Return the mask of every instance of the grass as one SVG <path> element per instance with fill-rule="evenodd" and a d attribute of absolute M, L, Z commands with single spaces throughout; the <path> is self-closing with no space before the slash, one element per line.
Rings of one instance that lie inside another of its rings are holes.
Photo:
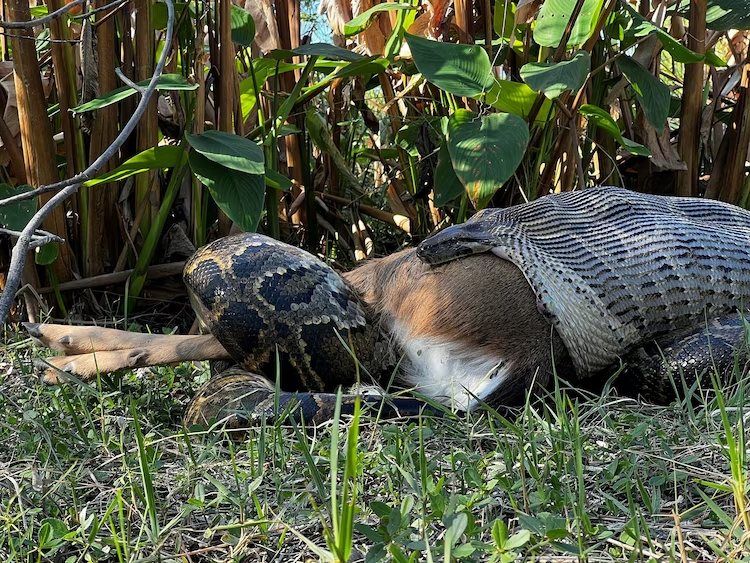
<path fill-rule="evenodd" d="M 368 411 L 315 429 L 270 424 L 249 430 L 245 442 L 232 443 L 219 434 L 190 434 L 181 425 L 182 406 L 206 375 L 204 368 L 185 365 L 104 377 L 90 386 L 45 387 L 37 382 L 27 367 L 33 352 L 28 341 L 19 339 L 7 345 L 0 361 L 0 556 L 7 561 L 358 561 L 750 561 L 750 516 L 748 512 L 747 409 L 748 383 L 698 400 L 658 407 L 611 395 L 578 400 L 556 389 L 546 403 L 527 405 L 516 419 L 507 420 L 489 411 L 454 420 L 428 418 L 378 423 Z"/>

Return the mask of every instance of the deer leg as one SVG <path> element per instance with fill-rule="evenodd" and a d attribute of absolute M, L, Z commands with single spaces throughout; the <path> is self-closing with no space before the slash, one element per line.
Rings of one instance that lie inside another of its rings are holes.
<path fill-rule="evenodd" d="M 63 382 L 65 378 L 60 372 L 67 372 L 85 381 L 95 378 L 97 374 L 162 364 L 196 360 L 231 359 L 221 344 L 211 335 L 186 336 L 178 335 L 150 335 L 117 330 L 86 327 L 74 327 L 63 325 L 39 325 L 27 323 L 27 328 L 32 336 L 41 344 L 68 355 L 37 361 L 43 381 L 52 384 Z"/>

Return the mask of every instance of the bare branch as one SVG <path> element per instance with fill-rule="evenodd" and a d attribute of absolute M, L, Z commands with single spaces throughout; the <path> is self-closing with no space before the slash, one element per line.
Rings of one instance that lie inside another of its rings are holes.
<path fill-rule="evenodd" d="M 135 128 L 146 109 L 151 97 L 155 91 L 169 54 L 172 41 L 175 16 L 172 0 L 160 0 L 167 5 L 168 17 L 165 39 L 165 45 L 148 86 L 145 90 L 134 113 L 110 147 L 83 172 L 71 178 L 27 193 L 36 196 L 41 194 L 61 190 L 46 202 L 32 218 L 21 233 L 13 249 L 6 286 L 0 298 L 0 325 L 6 322 L 16 292 L 20 285 L 22 272 L 28 251 L 32 247 L 33 235 L 46 217 L 67 198 L 77 192 L 82 184 L 93 177 L 102 166 L 116 154 Z M 2 201 L 0 205 L 8 205 L 8 200 L 20 201 L 17 196 Z"/>

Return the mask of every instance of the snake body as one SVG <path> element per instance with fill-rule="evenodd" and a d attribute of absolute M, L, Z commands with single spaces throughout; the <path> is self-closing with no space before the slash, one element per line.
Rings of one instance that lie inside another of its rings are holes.
<path fill-rule="evenodd" d="M 231 415 L 239 422 L 269 410 L 274 387 L 262 383 L 275 379 L 278 354 L 282 403 L 298 401 L 307 419 L 330 415 L 334 388 L 356 382 L 358 374 L 370 374 L 376 384 L 386 384 L 401 355 L 412 352 L 409 338 L 399 340 L 399 297 L 381 298 L 378 287 L 400 275 L 416 285 L 427 277 L 444 275 L 442 282 L 453 286 L 458 276 L 473 276 L 479 285 L 486 274 L 512 277 L 510 291 L 529 292 L 528 300 L 543 320 L 535 330 L 544 334 L 544 321 L 553 327 L 550 343 L 532 349 L 548 350 L 560 341 L 557 366 L 569 364 L 572 375 L 582 380 L 598 374 L 610 375 L 624 362 L 621 388 L 662 402 L 674 395 L 670 376 L 681 371 L 689 384 L 714 366 L 728 373 L 745 341 L 744 319 L 736 312 L 750 295 L 750 212 L 714 201 L 643 195 L 611 187 L 548 196 L 532 203 L 479 213 L 465 223 L 446 229 L 386 265 L 369 268 L 380 276 L 374 283 L 365 273 L 344 278 L 305 251 L 257 234 L 244 234 L 222 239 L 198 251 L 186 265 L 184 277 L 197 315 L 242 368 L 257 375 L 216 377 L 196 395 L 187 412 L 188 424 Z M 482 400 L 495 405 L 522 401 L 534 367 L 547 360 L 532 357 L 512 362 L 529 372 L 520 379 L 504 372 L 501 365 L 486 375 L 497 382 L 470 389 L 488 390 Z M 492 297 L 500 304 L 507 295 L 485 296 L 477 323 L 493 325 Z M 459 329 L 495 337 L 489 331 L 514 330 L 513 326 L 468 326 L 464 323 Z M 463 292 L 458 290 L 447 306 L 470 309 L 472 302 L 461 303 Z M 490 274 L 499 259 L 516 266 Z M 405 383 L 422 391 L 414 375 L 402 377 Z M 487 338 L 480 336 L 473 339 L 479 348 Z M 415 404 L 402 402 L 399 407 L 409 411 Z"/>

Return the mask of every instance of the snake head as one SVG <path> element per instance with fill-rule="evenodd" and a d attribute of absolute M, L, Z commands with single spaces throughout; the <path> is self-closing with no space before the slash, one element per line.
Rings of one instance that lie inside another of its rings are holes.
<path fill-rule="evenodd" d="M 357 370 L 356 362 L 347 348 L 352 348 L 360 361 L 372 355 L 377 331 L 368 320 L 366 311 L 357 294 L 338 273 L 314 256 L 300 249 L 259 234 L 244 233 L 220 239 L 198 250 L 185 265 L 184 278 L 195 310 L 201 322 L 219 340 L 235 361 L 247 370 L 260 371 L 273 380 L 276 375 L 276 357 L 278 353 L 283 386 L 319 391 L 331 391 L 338 385 L 353 383 Z"/>
<path fill-rule="evenodd" d="M 479 222 L 473 221 L 462 224 L 451 226 L 431 236 L 420 244 L 417 249 L 417 255 L 423 262 L 434 265 L 440 264 L 461 258 L 469 255 L 483 253 L 491 250 L 498 245 L 492 234 Z"/>

